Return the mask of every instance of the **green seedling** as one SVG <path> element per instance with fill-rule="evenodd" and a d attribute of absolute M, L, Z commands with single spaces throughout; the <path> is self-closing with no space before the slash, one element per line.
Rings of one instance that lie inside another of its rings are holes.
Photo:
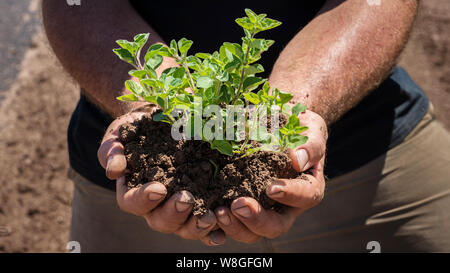
<path fill-rule="evenodd" d="M 168 46 L 158 43 L 152 44 L 147 50 L 142 61 L 142 52 L 150 34 L 137 34 L 133 41 L 117 40 L 119 48 L 112 50 L 123 60 L 134 67 L 128 74 L 138 80 L 126 80 L 125 86 L 131 93 L 116 98 L 122 101 L 144 101 L 158 105 L 161 111 L 152 118 L 157 121 L 164 122 L 174 125 L 182 121 L 187 130 L 186 135 L 192 137 L 196 136 L 210 143 L 212 149 L 216 149 L 223 154 L 247 156 L 259 150 L 283 151 L 304 144 L 308 138 L 300 134 L 308 128 L 300 125 L 298 114 L 306 110 L 305 106 L 298 104 L 290 108 L 288 104 L 294 95 L 270 87 L 267 79 L 255 75 L 264 71 L 262 65 L 255 63 L 260 59 L 263 52 L 267 51 L 274 41 L 255 37 L 259 32 L 273 29 L 282 23 L 266 17 L 266 14 L 257 14 L 246 8 L 246 17 L 236 19 L 236 23 L 241 26 L 245 34 L 241 43 L 224 42 L 218 51 L 211 53 L 197 53 L 193 55 L 187 54 L 194 42 L 183 37 L 180 41 L 172 40 Z M 277 130 L 270 132 L 258 122 L 252 121 L 249 112 L 245 112 L 243 121 L 230 116 L 227 110 L 228 106 L 245 106 L 254 105 L 254 112 L 263 113 L 268 118 L 272 117 L 274 109 L 280 109 L 287 119 L 287 123 Z M 161 65 L 164 57 L 173 58 L 179 66 L 166 69 L 158 76 L 155 70 Z M 233 136 L 232 140 L 216 137 L 222 133 L 227 120 Z M 209 114 L 205 118 L 204 113 L 214 105 L 220 106 L 220 110 Z M 180 110 L 185 111 L 186 115 L 178 116 L 172 113 Z M 196 120 L 200 122 L 200 126 L 194 126 Z M 243 133 L 235 128 L 244 128 Z"/>

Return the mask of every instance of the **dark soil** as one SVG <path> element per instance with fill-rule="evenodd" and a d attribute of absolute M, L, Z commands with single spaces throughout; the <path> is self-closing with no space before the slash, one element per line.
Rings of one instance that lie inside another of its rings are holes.
<path fill-rule="evenodd" d="M 124 145 L 129 173 L 125 176 L 129 187 L 135 187 L 153 181 L 158 181 L 165 185 L 168 191 L 167 197 L 180 190 L 186 190 L 192 193 L 195 199 L 193 215 L 201 215 L 221 205 L 230 206 L 233 200 L 242 196 L 248 196 L 258 200 L 265 209 L 280 209 L 281 205 L 266 196 L 265 190 L 273 178 L 293 178 L 299 175 L 291 168 L 291 161 L 286 153 L 258 152 L 244 158 L 225 156 L 215 150 L 211 150 L 208 143 L 202 141 L 188 140 L 175 141 L 171 136 L 169 124 L 152 121 L 150 114 L 131 124 L 126 124 L 120 128 L 120 140 Z M 212 162 L 218 166 L 217 172 Z"/>

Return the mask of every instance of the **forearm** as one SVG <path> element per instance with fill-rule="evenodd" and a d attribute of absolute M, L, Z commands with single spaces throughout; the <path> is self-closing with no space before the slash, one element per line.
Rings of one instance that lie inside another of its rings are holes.
<path fill-rule="evenodd" d="M 66 1 L 54 0 L 44 0 L 42 4 L 43 20 L 48 39 L 56 55 L 66 70 L 80 85 L 86 91 L 85 95 L 103 110 L 115 117 L 127 112 L 132 109 L 139 106 L 139 103 L 123 103 L 114 98 L 128 92 L 124 88 L 124 80 L 129 79 L 128 72 L 132 67 L 118 59 L 111 49 L 118 47 L 115 41 L 119 39 L 130 39 L 138 33 L 151 32 L 149 43 L 164 42 L 153 30 L 136 12 L 128 2 L 123 0 L 99 1 L 84 1 L 81 5 L 76 7 L 67 5 Z"/>
<path fill-rule="evenodd" d="M 296 101 L 306 104 L 310 110 L 315 111 L 323 117 L 328 125 L 334 122 L 354 106 L 386 77 L 394 65 L 407 40 L 416 13 L 417 5 L 416 0 L 398 0 L 382 1 L 380 6 L 369 6 L 366 0 L 349 0 L 335 7 L 333 3 L 328 3 L 314 20 L 313 20 L 293 38 L 280 55 L 275 64 L 269 80 L 271 85 L 280 89 L 292 92 Z"/>

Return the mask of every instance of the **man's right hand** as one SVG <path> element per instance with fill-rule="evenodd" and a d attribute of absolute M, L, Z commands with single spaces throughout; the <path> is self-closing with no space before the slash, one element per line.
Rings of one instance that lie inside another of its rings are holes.
<path fill-rule="evenodd" d="M 121 116 L 114 120 L 107 129 L 98 152 L 98 159 L 100 163 L 106 171 L 106 176 L 111 180 L 117 179 L 116 188 L 116 196 L 119 207 L 124 211 L 144 218 L 153 230 L 164 233 L 173 233 L 185 239 L 200 240 L 205 244 L 210 246 L 223 244 L 225 241 L 225 233 L 216 226 L 216 218 L 212 210 L 200 218 L 191 215 L 194 199 L 191 193 L 184 191 L 179 192 L 168 198 L 163 205 L 158 206 L 164 199 L 167 193 L 165 186 L 158 182 L 151 181 L 139 187 L 128 189 L 125 179 L 126 167 L 126 159 L 124 153 L 124 147 L 119 140 L 119 128 L 124 124 L 132 122 L 140 118 L 149 111 L 134 111 Z"/>

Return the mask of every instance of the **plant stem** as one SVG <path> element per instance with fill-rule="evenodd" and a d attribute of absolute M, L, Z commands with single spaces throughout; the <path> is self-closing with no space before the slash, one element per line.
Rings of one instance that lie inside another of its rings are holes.
<path fill-rule="evenodd" d="M 241 90 L 243 86 L 244 76 L 245 71 L 245 67 L 248 63 L 249 51 L 250 53 L 251 45 L 251 41 L 254 37 L 254 31 L 253 31 L 250 38 L 250 42 L 247 47 L 246 53 L 243 62 L 242 67 L 239 84 L 237 91 L 235 94 L 234 98 L 232 100 L 231 104 L 233 105 L 235 102 L 239 97 Z"/>
<path fill-rule="evenodd" d="M 144 69 L 142 65 L 140 59 L 141 48 L 142 49 L 141 47 L 136 53 L 135 58 L 137 67 L 139 70 L 143 70 Z"/>
<path fill-rule="evenodd" d="M 186 74 L 187 73 L 189 80 L 189 84 L 193 92 L 196 93 L 197 91 L 196 87 L 195 86 L 193 78 L 187 65 L 186 60 L 181 58 L 181 57 L 177 55 L 176 58 L 176 60 L 180 62 L 185 70 Z"/>

